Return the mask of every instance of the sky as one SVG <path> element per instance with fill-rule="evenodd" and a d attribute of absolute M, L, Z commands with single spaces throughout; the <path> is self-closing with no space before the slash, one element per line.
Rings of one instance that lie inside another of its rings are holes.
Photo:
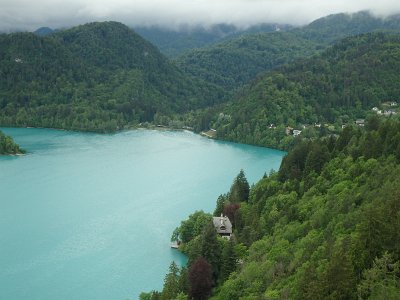
<path fill-rule="evenodd" d="M 363 10 L 369 10 L 375 15 L 384 17 L 391 14 L 400 13 L 400 0 L 0 0 L 0 31 L 23 30 L 31 31 L 43 26 L 54 28 L 63 28 L 95 21 L 118 21 L 131 26 L 149 26 L 156 25 L 169 28 L 178 28 L 182 25 L 195 26 L 199 25 L 208 26 L 221 23 L 226 23 L 236 25 L 240 27 L 245 27 L 262 23 L 282 23 L 296 25 L 304 25 L 320 17 L 335 13 L 346 12 L 355 12 Z"/>

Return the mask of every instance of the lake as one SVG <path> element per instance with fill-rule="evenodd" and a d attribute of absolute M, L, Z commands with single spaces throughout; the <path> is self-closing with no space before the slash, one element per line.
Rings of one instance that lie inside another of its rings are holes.
<path fill-rule="evenodd" d="M 278 170 L 284 152 L 265 148 L 211 140 L 189 132 L 136 130 L 104 135 L 44 129 L 18 128 L 1 128 L 5 133 L 12 136 L 29 154 L 18 157 L 4 156 L 0 158 L 0 299 L 56 299 L 60 300 L 83 299 L 137 299 L 140 292 L 162 288 L 163 280 L 171 261 L 175 261 L 180 265 L 185 264 L 185 257 L 169 247 L 172 231 L 195 210 L 213 211 L 218 196 L 228 191 L 236 175 L 243 169 L 249 182 L 253 184 L 272 169 Z"/>

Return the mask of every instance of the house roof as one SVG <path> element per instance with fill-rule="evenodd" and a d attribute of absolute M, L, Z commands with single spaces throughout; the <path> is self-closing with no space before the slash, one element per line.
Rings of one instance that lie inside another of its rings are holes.
<path fill-rule="evenodd" d="M 215 227 L 218 234 L 232 234 L 232 225 L 228 217 L 224 216 L 223 217 L 222 213 L 220 217 L 213 217 L 213 221 L 214 227 Z"/>

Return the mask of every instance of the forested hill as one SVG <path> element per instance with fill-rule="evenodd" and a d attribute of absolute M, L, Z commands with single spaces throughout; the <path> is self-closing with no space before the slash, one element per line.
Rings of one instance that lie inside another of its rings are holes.
<path fill-rule="evenodd" d="M 337 139 L 333 136 L 312 141 L 304 141 L 296 145 L 283 160 L 279 171 L 263 178 L 250 189 L 241 183 L 247 183 L 241 174 L 235 179 L 229 192 L 219 197 L 214 215 L 218 217 L 222 211 L 232 221 L 234 236 L 229 242 L 217 235 L 210 215 L 200 212 L 193 213 L 173 234 L 182 241 L 180 248 L 189 256 L 188 268 L 179 270 L 173 263 L 165 279 L 162 292 L 143 293 L 140 299 L 207 299 L 210 295 L 212 300 L 267 299 L 302 299 L 306 300 L 333 299 L 400 299 L 400 194 L 398 186 L 400 179 L 400 122 L 390 119 L 381 119 L 375 116 L 366 128 L 348 126 Z"/>
<path fill-rule="evenodd" d="M 394 31 L 398 32 L 400 29 L 400 15 L 398 14 L 383 18 L 377 17 L 366 11 L 361 11 L 361 12 L 350 14 L 342 13 L 330 15 L 316 20 L 304 27 L 292 29 L 294 33 L 298 34 L 304 38 L 312 40 L 316 42 L 326 43 L 330 44 L 346 37 L 377 31 Z"/>
<path fill-rule="evenodd" d="M 17 145 L 12 138 L 12 137 L 5 135 L 1 130 L 0 132 L 0 155 L 11 155 L 22 154 L 26 152 Z"/>
<path fill-rule="evenodd" d="M 217 129 L 219 138 L 235 141 L 274 147 L 286 148 L 294 137 L 285 135 L 285 127 L 289 126 L 302 131 L 301 136 L 313 137 L 329 129 L 333 133 L 345 125 L 354 121 L 358 118 L 364 118 L 369 113 L 373 113 L 372 108 L 376 107 L 380 110 L 396 111 L 396 107 L 388 107 L 386 102 L 399 102 L 400 88 L 400 72 L 400 35 L 374 33 L 348 38 L 344 40 L 320 54 L 308 59 L 304 59 L 271 72 L 255 81 L 239 95 L 238 99 L 226 106 L 221 115 L 215 115 L 215 122 L 211 125 Z"/>
<path fill-rule="evenodd" d="M 181 112 L 214 104 L 220 98 L 220 91 L 211 85 L 192 81 L 165 58 L 158 49 L 124 25 L 116 22 L 103 22 L 83 25 L 42 37 L 29 33 L 0 34 L 0 124 L 14 126 L 39 126 L 82 130 L 113 131 L 127 124 L 152 121 L 156 113 L 168 114 L 174 112 Z"/>
<path fill-rule="evenodd" d="M 265 32 L 272 32 L 278 30 L 287 30 L 293 27 L 292 26 L 283 24 L 270 24 L 266 23 L 249 27 L 250 28 L 240 28 L 233 25 L 225 24 L 219 24 L 208 27 L 202 26 L 181 26 L 180 28 L 174 29 L 163 28 L 158 26 L 146 27 L 139 26 L 134 27 L 135 31 L 155 45 L 159 48 L 161 52 L 169 57 L 176 57 L 184 53 L 189 50 L 197 48 L 202 48 L 217 43 L 230 38 L 245 34 Z"/>
<path fill-rule="evenodd" d="M 318 19 L 306 26 L 285 31 L 253 34 L 246 34 L 206 48 L 193 50 L 178 58 L 177 62 L 181 68 L 192 74 L 210 82 L 217 84 L 229 90 L 234 90 L 253 79 L 261 72 L 268 71 L 283 64 L 292 62 L 298 58 L 309 56 L 346 37 L 374 31 L 400 31 L 400 19 L 398 15 L 383 19 L 375 17 L 366 11 L 353 14 L 337 14 Z"/>
<path fill-rule="evenodd" d="M 289 32 L 276 32 L 272 33 L 261 33 L 248 35 L 228 40 L 224 42 L 208 48 L 194 50 L 178 58 L 176 61 L 179 67 L 186 72 L 207 81 L 218 85 L 229 91 L 236 90 L 242 86 L 255 78 L 257 74 L 265 72 L 285 63 L 293 61 L 296 59 L 312 55 L 318 50 L 318 44 Z"/>

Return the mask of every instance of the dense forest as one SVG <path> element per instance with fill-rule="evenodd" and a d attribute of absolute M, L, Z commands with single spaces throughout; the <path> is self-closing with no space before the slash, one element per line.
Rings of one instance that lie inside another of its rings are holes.
<path fill-rule="evenodd" d="M 283 24 L 265 24 L 255 25 L 247 28 L 243 28 L 232 25 L 224 24 L 218 24 L 209 27 L 199 26 L 181 26 L 176 29 L 171 29 L 163 28 L 158 26 L 146 27 L 136 26 L 134 30 L 146 39 L 158 47 L 163 54 L 169 57 L 177 57 L 190 50 L 198 48 L 203 48 L 223 41 L 241 35 L 264 32 L 272 32 L 278 30 L 284 30 L 292 28 L 292 26 Z"/>
<path fill-rule="evenodd" d="M 314 55 L 341 37 L 371 30 L 398 30 L 398 17 L 393 17 L 383 20 L 375 18 L 366 12 L 352 15 L 339 14 L 320 19 L 302 28 L 260 33 L 252 33 L 276 29 L 275 25 L 264 25 L 247 29 L 246 34 L 231 38 L 220 44 L 184 55 L 174 63 L 161 54 L 159 50 L 126 26 L 116 22 L 91 23 L 69 29 L 49 32 L 48 27 L 33 33 L 0 34 L 0 126 L 31 126 L 109 132 L 132 126 L 149 123 L 181 128 L 186 126 L 198 131 L 209 129 L 210 125 L 218 128 L 218 138 L 286 149 L 293 143 L 292 138 L 285 135 L 285 127 L 314 122 L 349 120 L 354 117 L 364 116 L 369 102 L 377 103 L 382 100 L 384 93 L 374 86 L 367 90 L 376 93 L 374 101 L 361 99 L 361 109 L 359 103 L 347 114 L 342 113 L 341 108 L 346 109 L 356 100 L 363 97 L 359 91 L 350 91 L 364 87 L 357 82 L 319 78 L 318 70 L 334 74 L 339 66 L 329 66 L 336 61 L 323 55 L 296 64 L 295 60 Z M 210 34 L 215 37 L 226 34 L 231 37 L 240 34 L 232 27 L 220 25 L 215 27 Z M 397 78 L 389 74 L 381 73 L 375 77 L 392 82 Z M 265 75 L 256 75 L 281 66 L 292 61 L 289 66 Z M 359 70 L 357 65 L 354 71 L 350 68 L 345 71 L 356 74 L 360 71 L 371 73 L 373 69 Z M 390 66 L 386 61 L 376 61 L 378 69 Z M 302 71 L 314 73 L 311 77 L 298 78 Z M 316 96 L 322 90 L 324 96 L 317 100 L 306 98 Z M 320 106 L 326 100 L 337 108 Z M 360 51 L 358 42 L 354 42 L 354 51 Z M 347 50 L 336 47 L 338 55 Z M 266 130 L 266 126 L 278 129 L 273 131 Z M 307 64 L 315 64 L 314 69 L 308 68 Z M 337 101 L 337 97 L 352 99 Z M 227 106 L 219 106 L 225 102 L 232 103 Z M 381 55 L 394 55 L 394 51 Z M 242 87 L 250 81 L 250 87 Z M 309 108 L 317 102 L 317 108 Z M 314 87 L 308 92 L 309 85 Z M 160 36 L 153 30 L 154 36 Z M 355 92 L 358 98 L 352 98 Z"/>
<path fill-rule="evenodd" d="M 353 122 L 358 118 L 364 118 L 369 114 L 376 114 L 371 110 L 375 107 L 389 114 L 396 113 L 398 97 L 400 93 L 399 81 L 400 57 L 400 36 L 381 33 L 371 33 L 345 39 L 319 54 L 307 59 L 303 59 L 284 66 L 268 73 L 256 80 L 248 87 L 240 92 L 237 99 L 229 103 L 219 110 L 209 110 L 209 119 L 213 128 L 217 129 L 218 137 L 222 139 L 284 149 L 288 149 L 293 142 L 293 135 L 287 135 L 285 131 L 287 126 L 300 130 L 302 135 L 310 137 L 339 132 L 342 126 Z"/>
<path fill-rule="evenodd" d="M 31 33 L 0 34 L 0 125 L 19 126 L 35 126 L 98 131 L 103 132 L 116 130 L 128 124 L 137 124 L 143 122 L 151 122 L 156 114 L 182 113 L 190 109 L 211 106 L 221 99 L 221 90 L 212 85 L 199 81 L 194 82 L 171 63 L 151 44 L 124 25 L 114 22 L 102 22 L 83 25 L 42 37 Z"/>
<path fill-rule="evenodd" d="M 298 58 L 312 55 L 329 46 L 343 38 L 373 31 L 400 31 L 400 17 L 397 15 L 384 19 L 372 16 L 369 12 L 360 12 L 353 14 L 337 14 L 321 18 L 303 27 L 274 32 L 268 32 L 252 34 L 244 34 L 236 38 L 227 40 L 209 47 L 192 50 L 177 58 L 178 65 L 189 73 L 230 90 L 236 90 L 256 77 L 259 73 L 271 70 L 278 66 L 294 61 Z"/>
<path fill-rule="evenodd" d="M 165 278 L 163 290 L 159 292 L 141 293 L 141 299 L 247 299 L 400 299 L 400 196 L 398 186 L 400 178 L 400 121 L 371 116 L 365 128 L 347 126 L 339 137 L 333 135 L 315 140 L 303 139 L 284 157 L 279 171 L 266 175 L 250 189 L 242 171 L 235 180 L 229 192 L 219 197 L 214 215 L 218 216 L 222 212 L 231 219 L 234 229 L 234 237 L 229 241 L 218 236 L 211 222 L 211 215 L 201 212 L 194 212 L 174 233 L 173 238 L 181 241 L 181 248 L 189 257 L 188 267 L 178 268 L 173 262 Z"/>
<path fill-rule="evenodd" d="M 217 26 L 214 31 L 200 33 L 195 41 L 189 39 L 193 32 L 174 35 L 150 30 L 146 33 L 164 46 L 171 56 L 190 48 L 230 38 L 206 48 L 192 50 L 171 62 L 154 46 L 126 26 L 116 22 L 91 23 L 66 30 L 54 31 L 45 28 L 35 33 L 0 34 L 0 126 L 34 126 L 106 132 L 149 123 L 199 131 L 209 129 L 220 139 L 289 150 L 278 171 L 267 174 L 250 188 L 243 171 L 235 178 L 229 191 L 217 198 L 215 213 L 195 212 L 173 232 L 173 240 L 180 240 L 180 250 L 189 257 L 188 265 L 182 268 L 172 263 L 162 290 L 141 294 L 141 299 L 336 299 L 400 299 L 400 293 L 400 145 L 399 97 L 400 93 L 400 19 L 398 15 L 385 19 L 376 18 L 365 12 L 351 15 L 339 14 L 320 19 L 304 27 L 279 31 L 275 26 L 242 33 L 231 27 Z M 229 217 L 235 233 L 230 240 L 219 238 L 212 223 L 212 217 L 222 214 Z M 24 153 L 9 137 L 0 132 L 0 154 Z"/>
<path fill-rule="evenodd" d="M 1 130 L 0 132 L 0 155 L 9 155 L 22 154 L 26 152 L 17 145 L 12 138 L 12 137 L 5 135 Z"/>

